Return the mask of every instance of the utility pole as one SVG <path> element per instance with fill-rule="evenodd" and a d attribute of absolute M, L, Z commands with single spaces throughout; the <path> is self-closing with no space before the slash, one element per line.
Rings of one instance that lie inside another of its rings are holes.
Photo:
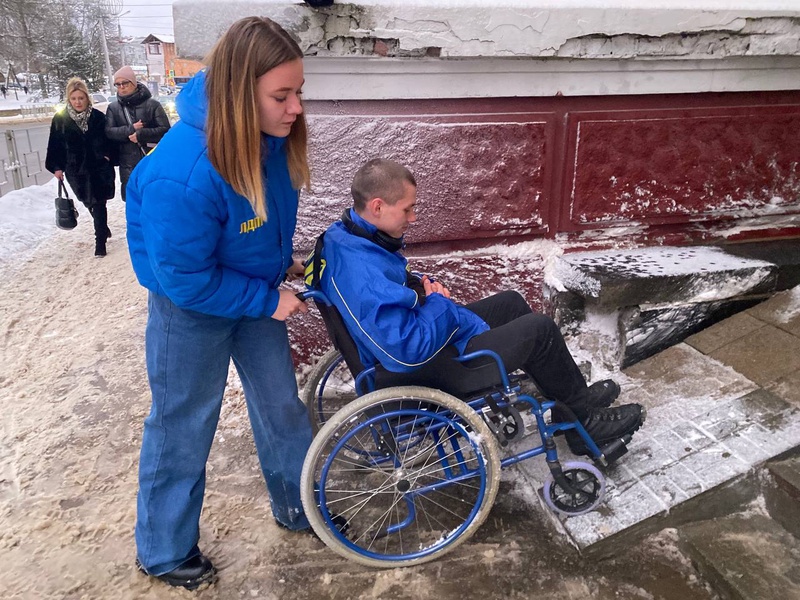
<path fill-rule="evenodd" d="M 110 62 L 110 58 L 105 29 L 105 19 L 107 16 L 111 17 L 119 15 L 122 5 L 121 0 L 102 0 L 101 4 L 102 12 L 100 19 L 100 29 L 105 65 L 108 81 L 108 90 L 113 91 L 113 72 Z"/>
<path fill-rule="evenodd" d="M 107 87 L 109 91 L 113 91 L 113 71 L 110 63 L 110 59 L 106 36 L 104 23 L 105 15 L 100 16 L 100 29 L 106 74 L 108 82 L 108 86 Z"/>

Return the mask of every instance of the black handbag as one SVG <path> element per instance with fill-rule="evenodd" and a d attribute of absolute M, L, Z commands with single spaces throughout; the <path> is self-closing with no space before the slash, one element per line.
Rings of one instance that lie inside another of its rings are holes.
<path fill-rule="evenodd" d="M 78 212 L 73 201 L 69 196 L 62 180 L 59 180 L 59 195 L 55 198 L 56 218 L 56 224 L 58 228 L 67 230 L 74 229 L 77 225 Z"/>

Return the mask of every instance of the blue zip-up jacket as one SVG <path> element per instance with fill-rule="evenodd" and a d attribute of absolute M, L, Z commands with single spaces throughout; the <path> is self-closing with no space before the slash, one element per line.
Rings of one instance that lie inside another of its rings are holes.
<path fill-rule="evenodd" d="M 408 372 L 420 367 L 432 359 L 446 346 L 454 345 L 462 354 L 469 339 L 489 329 L 488 325 L 474 313 L 437 293 L 427 296 L 424 304 L 420 304 L 417 293 L 406 285 L 407 260 L 398 252 L 390 252 L 368 239 L 352 234 L 341 221 L 337 221 L 326 230 L 322 255 L 324 266 L 320 278 L 321 289 L 340 312 L 358 348 L 362 363 L 367 367 L 380 363 L 391 372 Z M 375 226 L 367 222 L 351 209 L 350 214 L 353 222 L 372 233 L 376 231 Z"/>
<path fill-rule="evenodd" d="M 204 128 L 207 111 L 204 72 L 199 72 L 176 98 L 180 121 L 168 131 L 155 150 L 142 160 L 134 171 L 128 184 L 126 209 L 128 245 L 134 270 L 141 285 L 153 292 L 167 297 L 179 307 L 211 315 L 233 318 L 271 316 L 277 308 L 279 297 L 278 287 L 292 261 L 292 238 L 295 232 L 298 195 L 291 182 L 283 139 L 264 135 L 262 141 L 268 212 L 268 220 L 264 222 L 256 216 L 247 199 L 237 194 L 213 167 L 209 159 Z"/>

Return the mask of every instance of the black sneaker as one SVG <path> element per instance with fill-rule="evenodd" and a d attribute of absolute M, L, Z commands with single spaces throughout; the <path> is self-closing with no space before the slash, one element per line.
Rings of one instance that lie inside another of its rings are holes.
<path fill-rule="evenodd" d="M 640 404 L 628 404 L 611 408 L 596 408 L 591 410 L 588 417 L 582 421 L 584 427 L 597 446 L 601 448 L 609 443 L 626 436 L 633 435 L 642 425 L 646 417 L 646 411 Z M 580 435 L 574 430 L 568 430 L 565 435 L 571 451 L 577 455 L 591 455 Z"/>
<path fill-rule="evenodd" d="M 190 590 L 193 590 L 206 583 L 210 584 L 216 581 L 217 577 L 217 571 L 209 559 L 201 554 L 199 554 L 171 571 L 161 575 L 151 576 L 173 587 L 183 587 Z M 138 570 L 149 575 L 137 558 L 135 563 Z"/>
<path fill-rule="evenodd" d="M 95 257 L 105 257 L 107 253 L 106 249 L 106 245 L 105 242 L 96 242 L 95 249 Z"/>

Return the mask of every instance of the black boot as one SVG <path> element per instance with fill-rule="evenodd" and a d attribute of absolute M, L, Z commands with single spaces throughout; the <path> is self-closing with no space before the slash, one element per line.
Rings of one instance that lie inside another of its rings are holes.
<path fill-rule="evenodd" d="M 629 404 L 611 408 L 599 408 L 591 409 L 587 417 L 581 419 L 581 423 L 595 443 L 600 448 L 625 436 L 632 436 L 642 425 L 646 417 L 646 410 L 640 404 Z M 566 432 L 566 438 L 571 451 L 577 455 L 590 455 L 589 451 L 580 435 L 572 428 Z"/>
<path fill-rule="evenodd" d="M 585 402 L 585 406 L 589 409 L 596 408 L 605 408 L 611 406 L 620 394 L 620 386 L 611 379 L 607 379 L 593 383 L 589 386 L 579 395 L 578 402 Z"/>
<path fill-rule="evenodd" d="M 205 583 L 213 583 L 216 579 L 217 570 L 208 558 L 200 554 L 187 561 L 175 569 L 167 573 L 153 577 L 171 586 L 178 587 L 183 587 L 192 591 Z M 137 558 L 136 563 L 137 569 L 146 574 L 148 574 Z"/>
<path fill-rule="evenodd" d="M 95 202 L 89 209 L 94 221 L 94 228 L 96 244 L 95 247 L 95 257 L 101 257 L 106 256 L 106 240 L 112 236 L 107 224 L 107 211 L 106 200 Z"/>

